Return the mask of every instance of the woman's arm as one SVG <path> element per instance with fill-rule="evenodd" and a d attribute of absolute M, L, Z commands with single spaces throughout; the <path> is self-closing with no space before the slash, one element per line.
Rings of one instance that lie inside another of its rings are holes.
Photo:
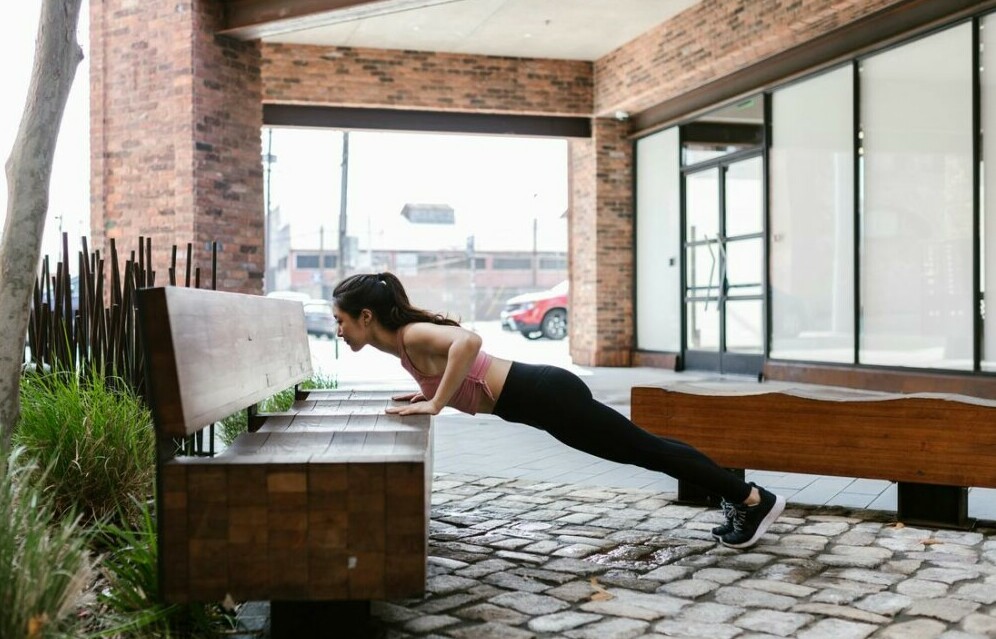
<path fill-rule="evenodd" d="M 409 326 L 404 335 L 404 345 L 409 353 L 424 354 L 428 360 L 445 360 L 445 365 L 438 388 L 433 397 L 401 407 L 392 407 L 388 409 L 389 413 L 405 415 L 410 414 L 438 414 L 447 404 L 456 392 L 468 373 L 481 348 L 482 340 L 479 335 L 460 327 L 446 326 L 420 322 Z M 427 374 L 433 371 L 424 370 Z"/>

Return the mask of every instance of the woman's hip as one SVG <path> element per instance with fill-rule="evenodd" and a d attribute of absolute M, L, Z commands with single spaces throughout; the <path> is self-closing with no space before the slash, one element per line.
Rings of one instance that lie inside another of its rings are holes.
<path fill-rule="evenodd" d="M 555 366 L 527 364 L 519 362 L 511 362 L 501 393 L 497 395 L 493 413 L 503 419 L 535 426 L 551 417 L 564 416 L 565 408 L 579 407 L 591 399 L 591 392 L 581 379 L 569 371 Z"/>

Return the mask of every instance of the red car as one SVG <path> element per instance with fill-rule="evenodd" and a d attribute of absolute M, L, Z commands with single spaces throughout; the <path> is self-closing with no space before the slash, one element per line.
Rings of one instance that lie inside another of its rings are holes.
<path fill-rule="evenodd" d="M 506 330 L 519 332 L 528 339 L 536 339 L 540 337 L 557 340 L 563 339 L 567 334 L 568 283 L 567 280 L 548 290 L 516 296 L 508 300 L 500 315 L 502 328 Z"/>

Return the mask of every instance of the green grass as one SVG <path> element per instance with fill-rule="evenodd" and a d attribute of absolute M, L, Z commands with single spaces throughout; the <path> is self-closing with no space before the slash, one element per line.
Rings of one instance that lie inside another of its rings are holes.
<path fill-rule="evenodd" d="M 226 418 L 219 423 L 219 436 L 226 446 L 230 445 L 239 435 L 247 430 L 248 421 L 246 411 L 242 410 Z M 259 408 L 259 413 L 274 413 L 287 411 L 292 407 L 294 400 L 294 389 L 290 388 L 281 391 L 260 403 Z M 318 374 L 303 382 L 299 385 L 302 390 L 329 389 L 335 389 L 338 385 L 336 378 L 330 375 Z"/>
<path fill-rule="evenodd" d="M 60 372 L 47 374 L 27 373 L 21 377 L 21 417 L 14 442 L 25 449 L 26 456 L 39 467 L 47 469 L 45 488 L 57 513 L 76 512 L 87 522 L 110 518 L 124 512 L 125 516 L 136 515 L 133 498 L 144 499 L 153 494 L 155 439 L 150 412 L 133 393 L 94 372 L 79 374 Z"/>
<path fill-rule="evenodd" d="M 81 625 L 74 613 L 82 602 L 85 593 L 93 578 L 93 564 L 87 548 L 91 535 L 76 517 L 61 518 L 45 496 L 45 476 L 28 463 L 27 455 L 23 448 L 15 448 L 6 461 L 0 460 L 0 637 L 7 639 L 35 639 L 78 636 Z"/>

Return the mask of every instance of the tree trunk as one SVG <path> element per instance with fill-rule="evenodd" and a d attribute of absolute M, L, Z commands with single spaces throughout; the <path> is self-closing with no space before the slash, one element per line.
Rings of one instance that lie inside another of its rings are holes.
<path fill-rule="evenodd" d="M 48 205 L 48 197 L 54 152 L 62 118 L 77 67 L 83 56 L 82 50 L 76 39 L 76 29 L 82 0 L 43 0 L 42 4 L 32 73 L 25 107 L 11 154 L 6 165 L 8 188 L 7 212 L 0 244 L 0 458 L 6 457 L 20 414 L 19 387 L 33 287 L 37 274 Z"/>

